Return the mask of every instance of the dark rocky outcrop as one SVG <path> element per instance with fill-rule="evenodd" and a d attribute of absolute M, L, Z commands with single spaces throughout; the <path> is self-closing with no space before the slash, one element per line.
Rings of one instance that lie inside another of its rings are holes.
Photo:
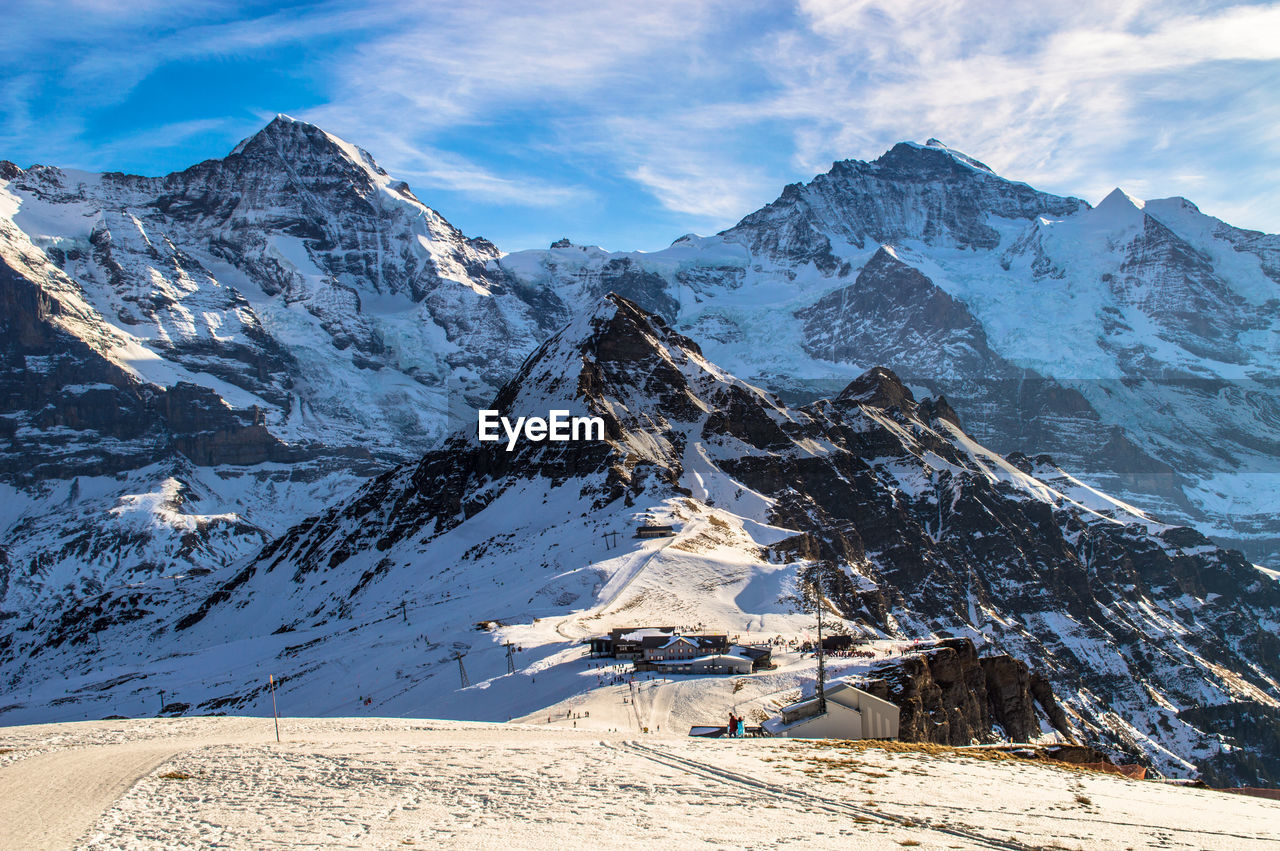
<path fill-rule="evenodd" d="M 980 657 L 971 639 L 947 639 L 928 649 L 916 652 L 892 664 L 878 667 L 861 687 L 868 692 L 900 706 L 900 739 L 948 745 L 962 745 L 1000 741 L 1028 742 L 1041 735 L 1040 714 L 1058 725 L 1062 735 L 1071 735 L 1063 711 L 1046 683 L 1032 689 L 1033 676 L 1025 663 L 1005 654 Z"/>
<path fill-rule="evenodd" d="M 1246 786 L 1280 788 L 1280 709 L 1248 701 L 1243 702 L 1185 709 L 1178 716 L 1189 722 L 1215 730 L 1230 747 L 1202 761 L 1199 766 L 1202 780 L 1208 785 L 1215 787 Z"/>

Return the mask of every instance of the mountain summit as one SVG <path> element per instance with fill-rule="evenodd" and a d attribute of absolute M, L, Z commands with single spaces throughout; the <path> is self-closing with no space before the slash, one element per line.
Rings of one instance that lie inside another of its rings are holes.
<path fill-rule="evenodd" d="M 833 393 L 873 365 L 889 366 L 909 385 L 951 399 L 974 435 L 1000 451 L 1050 452 L 1095 485 L 1243 549 L 1257 562 L 1280 567 L 1280 504 L 1270 494 L 1280 494 L 1280 385 L 1273 379 L 1280 325 L 1280 237 L 1245 231 L 1204 215 L 1184 198 L 1138 201 L 1117 189 L 1095 208 L 1077 198 L 1057 196 L 1001 177 L 973 158 L 932 139 L 928 144 L 899 143 L 874 161 L 836 161 L 829 172 L 784 189 L 779 198 L 715 237 L 683 237 L 665 251 L 652 253 L 529 251 L 503 256 L 499 265 L 530 284 L 566 292 L 615 287 L 701 342 L 709 357 L 738 375 L 798 402 Z"/>

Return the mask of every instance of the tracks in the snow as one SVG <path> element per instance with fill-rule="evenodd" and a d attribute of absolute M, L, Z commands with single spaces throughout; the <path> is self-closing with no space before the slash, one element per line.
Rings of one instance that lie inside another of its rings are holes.
<path fill-rule="evenodd" d="M 784 799 L 811 809 L 823 810 L 836 815 L 855 817 L 882 823 L 939 833 L 973 843 L 977 846 L 1005 851 L 1034 851 L 1035 846 L 1025 845 L 1014 840 L 992 837 L 969 829 L 885 813 L 874 809 L 805 792 L 697 761 L 633 741 L 619 743 L 620 747 L 666 767 L 691 773 L 705 778 L 751 790 L 766 795 Z"/>

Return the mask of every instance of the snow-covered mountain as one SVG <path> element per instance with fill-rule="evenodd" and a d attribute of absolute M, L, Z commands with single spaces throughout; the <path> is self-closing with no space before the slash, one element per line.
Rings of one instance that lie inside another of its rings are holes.
<path fill-rule="evenodd" d="M 841 161 L 806 185 L 789 185 L 777 200 L 713 238 L 686 237 L 656 253 L 614 253 L 571 245 L 505 255 L 499 264 L 521 279 L 576 296 L 617 290 L 702 341 L 710 357 L 739 375 L 798 402 L 834 392 L 871 366 L 886 365 L 923 393 L 944 393 L 963 412 L 969 433 L 1000 451 L 1048 452 L 1094 484 L 1174 521 L 1194 524 L 1221 542 L 1240 547 L 1259 563 L 1280 565 L 1280 356 L 1280 237 L 1238 229 L 1203 214 L 1182 197 L 1142 203 L 1117 190 L 1095 208 L 1078 199 L 1053 196 L 1000 177 L 977 161 L 932 140 L 925 146 L 902 142 L 874 162 Z"/>
<path fill-rule="evenodd" d="M 1079 482 L 1045 457 L 999 456 L 971 440 L 944 399 L 918 400 L 888 369 L 871 370 L 833 398 L 794 408 L 712 364 L 695 343 L 619 296 L 608 296 L 541 345 L 492 403 L 510 419 L 564 409 L 605 419 L 605 441 L 481 445 L 468 427 L 416 461 L 382 474 L 344 501 L 294 527 L 226 577 L 203 576 L 199 600 L 155 583 L 95 597 L 77 617 L 51 624 L 37 616 L 2 649 L 13 703 L 0 710 L 5 721 L 135 710 L 162 688 L 188 712 L 256 707 L 265 672 L 282 674 L 282 699 L 302 714 L 371 712 L 501 720 L 528 714 L 600 684 L 575 640 L 625 624 L 686 623 L 762 638 L 805 631 L 807 620 L 781 602 L 801 577 L 817 577 L 847 627 L 884 639 L 953 634 L 1028 660 L 1051 680 L 1077 734 L 1177 774 L 1208 768 L 1229 779 L 1274 777 L 1276 755 L 1264 741 L 1222 736 L 1280 708 L 1280 583 L 1189 528 L 1168 526 Z M 805 671 L 752 677 L 761 700 L 804 684 Z M 632 531 L 641 522 L 672 523 L 674 538 L 638 541 Z M 515 674 L 507 674 L 505 643 L 519 645 Z M 459 653 L 474 685 L 460 689 Z"/>
<path fill-rule="evenodd" d="M 1116 192 L 1097 208 L 1002 179 L 981 164 L 938 143 L 899 145 L 873 163 L 846 161 L 713 238 L 684 237 L 657 253 L 611 253 L 569 245 L 504 255 L 484 239 L 466 238 L 361 150 L 311 125 L 281 116 L 226 156 L 159 179 L 0 164 L 0 285 L 5 295 L 5 408 L 0 413 L 0 468 L 6 495 L 3 545 L 14 568 L 0 592 L 0 611 L 21 612 L 49 589 L 136 572 L 218 569 L 389 465 L 429 449 L 514 374 L 519 362 L 582 304 L 617 291 L 699 338 L 717 362 L 794 402 L 834 393 L 871 366 L 886 365 L 923 393 L 944 393 L 964 411 L 967 431 L 999 451 L 1049 452 L 1089 482 L 1277 566 L 1280 412 L 1276 379 L 1280 238 L 1231 228 L 1178 199 L 1143 204 Z"/>
<path fill-rule="evenodd" d="M 507 281 L 493 263 L 498 250 L 484 240 L 466 238 L 360 150 L 312 126 L 281 116 L 226 156 L 159 179 L 0 164 L 0 292 L 3 296 L 3 409 L 0 413 L 4 571 L 0 587 L 0 617 L 18 617 L 34 607 L 54 606 L 138 577 L 216 569 L 242 556 L 370 476 L 437 443 L 448 429 L 449 417 L 486 400 L 563 317 L 559 307 Z"/>
<path fill-rule="evenodd" d="M 263 671 L 285 672 L 285 694 L 315 713 L 381 711 L 494 719 L 535 711 L 590 686 L 566 640 L 631 622 L 706 623 L 747 634 L 798 634 L 805 626 L 776 603 L 800 570 L 826 572 L 831 599 L 849 619 L 885 636 L 966 634 L 1044 667 L 1081 733 L 1182 773 L 1197 765 L 1236 779 L 1280 777 L 1267 745 L 1277 722 L 1275 577 L 1176 524 L 1188 523 L 1274 567 L 1280 531 L 1279 237 L 1234 229 L 1179 199 L 1139 202 L 1117 191 L 1096 208 L 1008 181 L 941 143 L 899 145 L 873 163 L 845 161 L 715 237 L 685 236 L 660 253 L 612 253 L 568 244 L 504 255 L 484 239 L 465 237 L 357 147 L 283 115 L 224 157 L 158 179 L 0 164 L 0 535 L 0 722 L 141 712 L 161 687 L 195 712 L 250 707 Z M 605 417 L 608 443 L 491 451 L 467 443 L 476 408 L 494 397 L 505 412 L 544 414 L 549 404 Z M 675 541 L 619 545 L 645 516 L 678 524 Z M 760 679 L 761 699 L 805 685 L 803 670 Z M 453 651 L 466 652 L 476 689 L 448 688 Z M 500 638 L 524 646 L 519 677 L 508 679 Z"/>

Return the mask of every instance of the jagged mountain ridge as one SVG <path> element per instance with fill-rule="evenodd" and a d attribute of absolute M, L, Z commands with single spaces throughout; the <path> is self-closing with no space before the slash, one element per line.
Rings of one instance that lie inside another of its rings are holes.
<path fill-rule="evenodd" d="M 562 307 L 505 279 L 491 262 L 499 253 L 487 240 L 466 237 L 381 169 L 367 153 L 310 125 L 281 115 L 226 156 L 157 179 L 0 164 L 0 294 L 4 298 L 5 350 L 0 457 L 6 495 L 4 546 L 11 562 L 0 588 L 0 611 L 11 617 L 42 606 L 61 607 L 98 589 L 141 576 L 215 570 L 241 557 L 366 478 L 437 443 L 453 417 L 489 397 L 564 314 Z"/>
<path fill-rule="evenodd" d="M 1232 228 L 1179 198 L 1141 203 L 1117 190 L 1096 208 L 1001 178 L 982 164 L 933 140 L 925 146 L 903 142 L 873 162 L 841 161 L 809 183 L 789 185 L 778 199 L 715 237 L 683 237 L 663 252 L 615 253 L 569 245 L 505 255 L 500 265 L 532 283 L 580 294 L 614 288 L 701 340 L 712 358 L 743 377 L 800 401 L 835 392 L 867 367 L 886 365 L 929 394 L 943 393 L 966 412 L 966 428 L 999 451 L 1049 452 L 1095 484 L 1177 522 L 1192 523 L 1264 564 L 1278 560 L 1280 393 L 1273 371 L 1280 356 L 1280 237 Z"/>
<path fill-rule="evenodd" d="M 544 343 L 493 402 L 508 417 L 564 408 L 605 418 L 607 441 L 575 444 L 524 443 L 511 453 L 459 432 L 442 447 L 367 484 L 351 499 L 299 524 L 226 579 L 209 578 L 201 605 L 140 602 L 148 616 L 113 628 L 122 648 L 150 633 L 181 658 L 192 711 L 241 706 L 254 695 L 254 671 L 287 664 L 286 699 L 321 714 L 331 710 L 328 682 L 348 668 L 356 648 L 370 647 L 395 675 L 361 672 L 361 688 L 380 695 L 380 709 L 500 716 L 514 691 L 538 694 L 531 680 L 509 681 L 493 668 L 503 640 L 518 641 L 536 656 L 526 673 L 552 682 L 566 639 L 649 618 L 677 618 L 733 631 L 794 625 L 777 599 L 799 573 L 821 577 L 833 608 L 853 626 L 886 636 L 961 635 L 1028 660 L 1054 684 L 1079 735 L 1177 774 L 1210 767 L 1229 777 L 1269 778 L 1277 755 L 1250 746 L 1225 756 L 1213 725 L 1190 720 L 1204 706 L 1273 713 L 1280 704 L 1280 672 L 1274 661 L 1280 585 L 1233 553 L 1218 549 L 1191 529 L 1168 526 L 1080 484 L 1046 458 L 1000 457 L 968 439 L 945 399 L 919 400 L 887 369 L 869 371 L 836 397 L 795 409 L 711 364 L 692 341 L 615 295 Z M 671 520 L 680 531 L 673 541 L 608 547 L 603 532 L 628 530 L 640 518 Z M 485 675 L 485 691 L 457 690 L 451 685 L 450 641 Z M 60 648 L 9 647 L 46 666 L 68 658 Z M 221 670 L 229 636 L 246 659 L 232 671 Z M 408 602 L 401 634 L 383 633 Z M 474 623 L 501 622 L 498 632 L 476 636 Z M 111 683 L 111 664 L 86 679 Z M 87 690 L 86 702 L 110 699 Z M 123 604 L 106 602 L 103 618 Z"/>

